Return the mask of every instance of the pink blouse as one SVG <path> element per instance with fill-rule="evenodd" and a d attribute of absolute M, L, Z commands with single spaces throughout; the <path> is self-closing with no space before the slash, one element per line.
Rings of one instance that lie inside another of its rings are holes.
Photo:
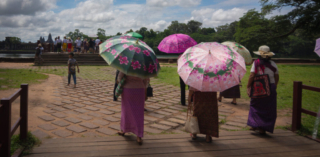
<path fill-rule="evenodd" d="M 126 81 L 123 87 L 124 88 L 147 88 L 149 83 L 150 79 L 140 79 L 142 78 L 132 76 L 126 75 Z M 118 81 L 120 82 L 122 78 L 123 78 L 125 74 L 121 72 L 120 72 L 118 76 Z"/>

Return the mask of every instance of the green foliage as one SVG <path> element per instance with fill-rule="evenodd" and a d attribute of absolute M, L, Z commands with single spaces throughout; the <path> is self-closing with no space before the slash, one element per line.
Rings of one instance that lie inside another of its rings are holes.
<path fill-rule="evenodd" d="M 88 35 L 83 34 L 85 33 L 80 32 L 80 30 L 79 29 L 75 29 L 75 31 L 73 32 L 68 32 L 70 33 L 66 34 L 66 37 L 70 37 L 74 42 L 79 36 L 81 38 L 79 39 L 83 39 L 82 40 L 86 38 L 88 39 Z"/>
<path fill-rule="evenodd" d="M 24 148 L 24 150 L 21 156 L 28 155 L 30 151 L 31 151 L 33 147 L 38 145 L 41 144 L 41 141 L 36 137 L 29 132 L 28 132 L 26 140 L 20 141 L 20 135 L 13 135 L 11 138 L 11 156 L 17 149 L 22 148 Z"/>
<path fill-rule="evenodd" d="M 267 14 L 268 14 L 275 10 L 281 9 L 284 7 L 289 7 L 293 9 L 285 15 L 280 16 L 287 20 L 292 24 L 291 28 L 283 32 L 282 31 L 280 37 L 286 37 L 291 34 L 292 34 L 298 29 L 303 29 L 307 31 L 309 33 L 320 33 L 319 26 L 320 28 L 320 20 L 319 22 L 320 16 L 320 1 L 318 0 L 260 0 L 260 1 L 262 5 L 262 13 Z"/>
<path fill-rule="evenodd" d="M 40 82 L 38 81 L 42 79 L 46 79 L 49 77 L 46 75 L 37 73 L 34 71 L 26 69 L 0 69 L 0 79 L 1 77 L 0 84 L 0 90 L 11 88 L 19 88 L 22 83 L 35 83 Z"/>

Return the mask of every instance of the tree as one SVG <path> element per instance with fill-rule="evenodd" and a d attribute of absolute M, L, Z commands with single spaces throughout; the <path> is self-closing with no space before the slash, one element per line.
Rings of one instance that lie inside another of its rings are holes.
<path fill-rule="evenodd" d="M 200 33 L 204 35 L 206 35 L 211 34 L 216 32 L 214 28 L 209 28 L 211 27 L 207 28 L 201 28 Z"/>
<path fill-rule="evenodd" d="M 190 20 L 187 24 L 188 32 L 190 33 L 194 33 L 198 31 L 200 28 L 201 30 L 202 23 L 194 20 Z"/>
<path fill-rule="evenodd" d="M 184 23 L 180 23 L 177 21 L 172 21 L 170 25 L 168 26 L 168 30 L 169 30 L 174 33 L 186 33 L 188 32 L 188 28 L 186 24 Z"/>
<path fill-rule="evenodd" d="M 105 30 L 100 28 L 98 28 L 97 33 L 98 36 L 107 36 L 105 34 Z"/>
<path fill-rule="evenodd" d="M 105 30 L 100 28 L 98 28 L 97 31 L 97 35 L 99 38 L 99 39 L 103 41 L 107 39 L 107 36 L 105 34 Z"/>
<path fill-rule="evenodd" d="M 21 43 L 21 39 L 18 37 L 11 37 L 9 42 L 13 44 L 17 44 Z"/>
<path fill-rule="evenodd" d="M 121 34 L 123 33 L 119 32 L 115 35 L 119 36 L 117 35 L 123 35 Z"/>
<path fill-rule="evenodd" d="M 81 33 L 79 29 L 75 29 L 75 31 L 73 32 L 68 32 L 70 33 L 66 34 L 66 37 L 70 37 L 72 40 L 76 40 L 79 36 L 82 40 L 84 38 L 84 34 L 82 32 Z"/>
<path fill-rule="evenodd" d="M 290 21 L 292 25 L 291 28 L 285 31 L 278 34 L 271 36 L 274 38 L 279 38 L 286 37 L 292 34 L 298 29 L 303 29 L 307 31 L 309 33 L 319 33 L 320 31 L 319 26 L 320 28 L 320 1 L 318 0 L 271 0 L 260 0 L 260 1 L 262 5 L 262 13 L 265 14 L 271 13 L 272 11 L 280 9 L 284 7 L 289 7 L 293 8 L 292 10 L 285 15 L 277 18 L 279 19 L 286 20 Z"/>

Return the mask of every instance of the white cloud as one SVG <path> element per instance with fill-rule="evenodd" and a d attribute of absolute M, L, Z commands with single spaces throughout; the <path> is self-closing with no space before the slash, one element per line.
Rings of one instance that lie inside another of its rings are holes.
<path fill-rule="evenodd" d="M 35 12 L 45 11 L 49 9 L 52 9 L 56 7 L 56 0 L 1 0 L 0 3 L 0 15 L 20 15 L 18 14 L 31 15 L 37 13 Z"/>
<path fill-rule="evenodd" d="M 223 24 L 230 23 L 236 20 L 240 20 L 238 19 L 243 16 L 247 11 L 246 9 L 236 8 L 231 9 L 227 10 L 219 9 L 217 10 L 209 8 L 203 8 L 205 9 L 195 10 L 191 12 L 192 16 L 190 19 L 199 21 L 203 23 L 203 27 L 216 27 Z"/>
<path fill-rule="evenodd" d="M 201 0 L 146 0 L 146 4 L 149 6 L 154 7 L 169 7 L 174 6 L 189 7 L 196 6 L 200 4 L 201 2 Z"/>

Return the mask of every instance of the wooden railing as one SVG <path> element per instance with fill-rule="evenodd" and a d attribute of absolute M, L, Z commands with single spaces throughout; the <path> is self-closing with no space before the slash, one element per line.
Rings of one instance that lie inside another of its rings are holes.
<path fill-rule="evenodd" d="M 320 92 L 320 88 L 304 85 L 300 82 L 295 81 L 294 83 L 293 98 L 293 105 L 292 122 L 292 131 L 295 131 L 300 129 L 301 125 L 301 113 L 304 113 L 312 116 L 317 117 L 317 113 L 312 111 L 308 110 L 302 108 L 302 89 L 310 90 L 313 91 Z"/>
<path fill-rule="evenodd" d="M 10 157 L 11 155 L 10 150 L 11 142 L 11 138 L 14 133 L 20 125 L 20 140 L 24 140 L 27 138 L 28 128 L 28 84 L 21 84 L 21 88 L 19 89 L 12 95 L 8 98 L 5 98 L 1 99 L 0 108 L 0 156 L 3 157 Z M 11 105 L 20 95 L 20 116 L 19 118 L 11 128 Z M 20 148 L 18 151 L 14 153 L 14 156 L 18 156 L 21 154 L 22 150 Z"/>

